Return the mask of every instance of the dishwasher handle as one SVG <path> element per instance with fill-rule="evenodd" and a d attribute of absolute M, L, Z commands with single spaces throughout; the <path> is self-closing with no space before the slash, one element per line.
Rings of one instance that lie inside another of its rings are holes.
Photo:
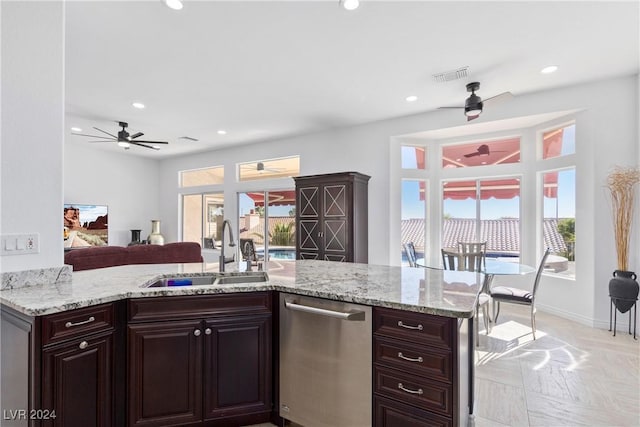
<path fill-rule="evenodd" d="M 365 312 L 356 310 L 346 312 L 330 310 L 321 308 L 304 305 L 293 302 L 285 301 L 285 307 L 291 310 L 304 312 L 326 316 L 336 318 L 343 320 L 354 321 L 361 321 L 365 320 Z"/>

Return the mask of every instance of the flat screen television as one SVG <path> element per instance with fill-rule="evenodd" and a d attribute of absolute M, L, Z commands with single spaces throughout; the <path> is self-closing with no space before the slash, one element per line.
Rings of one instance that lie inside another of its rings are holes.
<path fill-rule="evenodd" d="M 64 204 L 64 245 L 65 249 L 72 249 L 95 246 L 103 246 L 108 244 L 108 207 L 103 205 L 73 204 Z"/>

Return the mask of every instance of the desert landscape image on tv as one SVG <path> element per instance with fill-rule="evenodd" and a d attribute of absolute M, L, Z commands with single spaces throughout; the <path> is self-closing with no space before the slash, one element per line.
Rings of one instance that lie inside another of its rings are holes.
<path fill-rule="evenodd" d="M 103 246 L 108 244 L 108 210 L 107 206 L 99 205 L 73 204 L 64 204 L 64 248 L 78 248 L 94 246 Z"/>

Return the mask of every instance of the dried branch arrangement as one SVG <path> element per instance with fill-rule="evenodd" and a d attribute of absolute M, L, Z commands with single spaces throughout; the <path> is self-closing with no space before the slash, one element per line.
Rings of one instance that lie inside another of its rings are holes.
<path fill-rule="evenodd" d="M 617 166 L 608 176 L 606 186 L 610 193 L 612 206 L 614 226 L 614 235 L 616 246 L 618 270 L 628 271 L 628 265 L 629 249 L 634 209 L 635 187 L 640 181 L 640 169 L 637 167 L 630 167 L 626 168 Z"/>

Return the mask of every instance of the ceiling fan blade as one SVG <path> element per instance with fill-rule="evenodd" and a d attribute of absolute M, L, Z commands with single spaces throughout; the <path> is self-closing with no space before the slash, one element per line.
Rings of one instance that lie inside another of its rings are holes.
<path fill-rule="evenodd" d="M 135 141 L 128 141 L 132 143 L 135 142 L 137 142 L 151 144 L 167 144 L 170 142 L 164 141 L 156 141 L 142 140 L 139 140 Z"/>
<path fill-rule="evenodd" d="M 476 156 L 478 156 L 482 153 L 476 152 L 472 152 L 474 153 L 465 154 L 464 157 L 468 158 Z"/>
<path fill-rule="evenodd" d="M 140 132 L 135 133 L 137 134 L 132 135 L 128 138 L 133 139 L 134 139 L 144 135 L 144 133 Z"/>
<path fill-rule="evenodd" d="M 95 138 L 99 138 L 107 140 L 113 140 L 113 138 L 109 138 L 105 136 L 91 135 L 88 134 L 72 133 L 72 135 L 83 136 Z"/>
<path fill-rule="evenodd" d="M 134 141 L 129 141 L 129 143 L 134 145 L 151 149 L 155 150 L 159 150 L 159 148 L 153 147 L 148 145 L 142 144 L 138 142 Z"/>
<path fill-rule="evenodd" d="M 438 109 L 464 109 L 464 106 L 441 106 L 443 107 L 438 107 Z"/>
<path fill-rule="evenodd" d="M 112 137 L 116 139 L 117 141 L 118 137 L 114 135 L 103 130 L 96 127 L 92 127 L 95 129 Z"/>
<path fill-rule="evenodd" d="M 92 143 L 96 143 L 111 142 L 116 142 L 112 140 L 102 140 L 100 141 L 88 141 L 86 142 Z"/>
<path fill-rule="evenodd" d="M 479 115 L 469 116 L 467 116 L 467 121 L 470 121 L 475 119 L 479 117 L 481 115 L 477 114 Z"/>
<path fill-rule="evenodd" d="M 505 101 L 510 99 L 513 98 L 513 94 L 511 92 L 507 91 L 486 99 L 483 101 L 485 104 L 490 101 L 492 103 L 490 104 L 495 104 L 499 102 Z"/>

